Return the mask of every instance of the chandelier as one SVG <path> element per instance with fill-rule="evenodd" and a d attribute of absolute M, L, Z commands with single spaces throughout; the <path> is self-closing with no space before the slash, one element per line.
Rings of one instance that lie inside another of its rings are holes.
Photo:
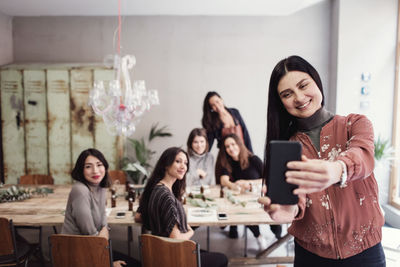
<path fill-rule="evenodd" d="M 118 0 L 118 37 L 117 54 L 112 56 L 114 73 L 114 79 L 110 81 L 105 81 L 99 80 L 95 81 L 89 95 L 89 104 L 97 115 L 101 115 L 109 133 L 113 135 L 118 135 L 131 136 L 134 132 L 136 128 L 136 124 L 140 121 L 141 116 L 154 105 L 159 105 L 158 91 L 154 90 L 148 90 L 146 89 L 144 80 L 135 80 L 132 85 L 130 78 L 130 72 L 136 64 L 136 58 L 132 55 L 121 56 L 120 50 L 121 24 L 121 0 Z"/>

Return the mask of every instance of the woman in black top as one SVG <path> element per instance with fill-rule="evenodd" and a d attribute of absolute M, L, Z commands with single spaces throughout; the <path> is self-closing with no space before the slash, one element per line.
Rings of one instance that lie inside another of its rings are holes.
<path fill-rule="evenodd" d="M 219 160 L 222 166 L 221 185 L 233 190 L 239 189 L 242 193 L 251 189 L 251 181 L 257 180 L 260 184 L 263 171 L 263 164 L 260 158 L 250 152 L 244 145 L 241 139 L 236 134 L 229 134 L 221 141 L 223 141 L 221 149 L 218 155 Z M 247 226 L 253 233 L 257 240 L 258 245 L 264 249 L 266 241 L 260 236 L 259 226 Z M 271 229 L 278 240 L 281 234 L 281 225 L 270 225 Z M 231 226 L 229 236 L 232 238 L 237 238 L 237 226 Z"/>
<path fill-rule="evenodd" d="M 140 200 L 139 207 L 135 216 L 135 221 L 143 223 L 144 227 L 152 232 L 152 234 L 167 237 L 188 240 L 193 236 L 193 230 L 187 223 L 185 211 L 181 202 L 185 187 L 186 173 L 189 167 L 188 156 L 186 152 L 180 148 L 176 147 L 171 147 L 163 152 L 154 169 L 145 187 L 144 191 Z M 220 253 L 205 252 L 201 251 L 201 261 L 203 266 L 227 266 L 227 260 L 226 256 Z"/>

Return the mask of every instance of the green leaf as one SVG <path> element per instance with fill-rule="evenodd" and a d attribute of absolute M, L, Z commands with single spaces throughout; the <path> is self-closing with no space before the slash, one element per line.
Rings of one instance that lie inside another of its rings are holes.
<path fill-rule="evenodd" d="M 154 123 L 156 124 L 153 124 L 150 131 L 148 140 L 149 140 L 150 143 L 154 138 L 159 137 L 171 137 L 172 135 L 173 134 L 169 132 L 167 128 L 167 126 L 163 126 L 159 128 L 156 127 L 158 127 L 158 123 Z"/>

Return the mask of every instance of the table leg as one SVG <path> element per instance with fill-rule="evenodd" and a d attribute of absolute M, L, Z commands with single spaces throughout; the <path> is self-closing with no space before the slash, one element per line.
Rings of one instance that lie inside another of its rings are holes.
<path fill-rule="evenodd" d="M 244 226 L 244 234 L 245 240 L 244 253 L 244 257 L 247 257 L 247 241 L 248 243 L 247 234 L 247 228 L 248 227 Z"/>
<path fill-rule="evenodd" d="M 209 253 L 210 241 L 210 226 L 207 226 L 207 250 Z"/>
<path fill-rule="evenodd" d="M 132 230 L 132 226 L 128 226 L 128 236 L 127 241 L 128 239 L 127 243 L 128 241 L 128 256 L 132 255 L 131 254 L 131 247 L 130 245 L 132 240 L 133 242 L 133 239 L 132 234 L 133 236 Z"/>
<path fill-rule="evenodd" d="M 257 259 L 268 256 L 268 255 L 281 245 L 286 242 L 291 238 L 291 235 L 287 233 L 281 238 L 276 241 L 267 248 L 266 249 L 259 252 L 256 256 Z"/>

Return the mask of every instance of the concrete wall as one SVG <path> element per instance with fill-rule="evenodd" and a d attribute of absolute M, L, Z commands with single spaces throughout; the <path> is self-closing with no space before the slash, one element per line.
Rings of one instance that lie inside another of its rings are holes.
<path fill-rule="evenodd" d="M 171 145 L 184 146 L 190 130 L 201 125 L 202 107 L 203 98 L 208 90 L 217 90 L 224 99 L 227 106 L 238 108 L 247 124 L 256 154 L 263 157 L 266 123 L 267 88 L 270 74 L 275 64 L 281 59 L 293 54 L 298 54 L 308 59 L 320 72 L 326 89 L 329 75 L 330 1 L 325 1 L 317 5 L 290 16 L 280 17 L 218 17 L 148 16 L 124 17 L 123 22 L 122 39 L 123 53 L 133 53 L 138 59 L 133 78 L 146 80 L 147 87 L 159 90 L 161 105 L 152 109 L 139 124 L 135 138 L 147 134 L 151 124 L 155 122 L 168 125 L 175 137 L 154 144 L 155 150 L 160 151 Z M 14 45 L 16 62 L 101 62 L 105 55 L 113 53 L 113 33 L 116 28 L 117 19 L 112 17 L 19 17 L 14 19 Z"/>
<path fill-rule="evenodd" d="M 0 12 L 0 65 L 2 65 L 10 63 L 13 61 L 13 47 L 12 26 L 12 17 L 5 15 Z"/>

